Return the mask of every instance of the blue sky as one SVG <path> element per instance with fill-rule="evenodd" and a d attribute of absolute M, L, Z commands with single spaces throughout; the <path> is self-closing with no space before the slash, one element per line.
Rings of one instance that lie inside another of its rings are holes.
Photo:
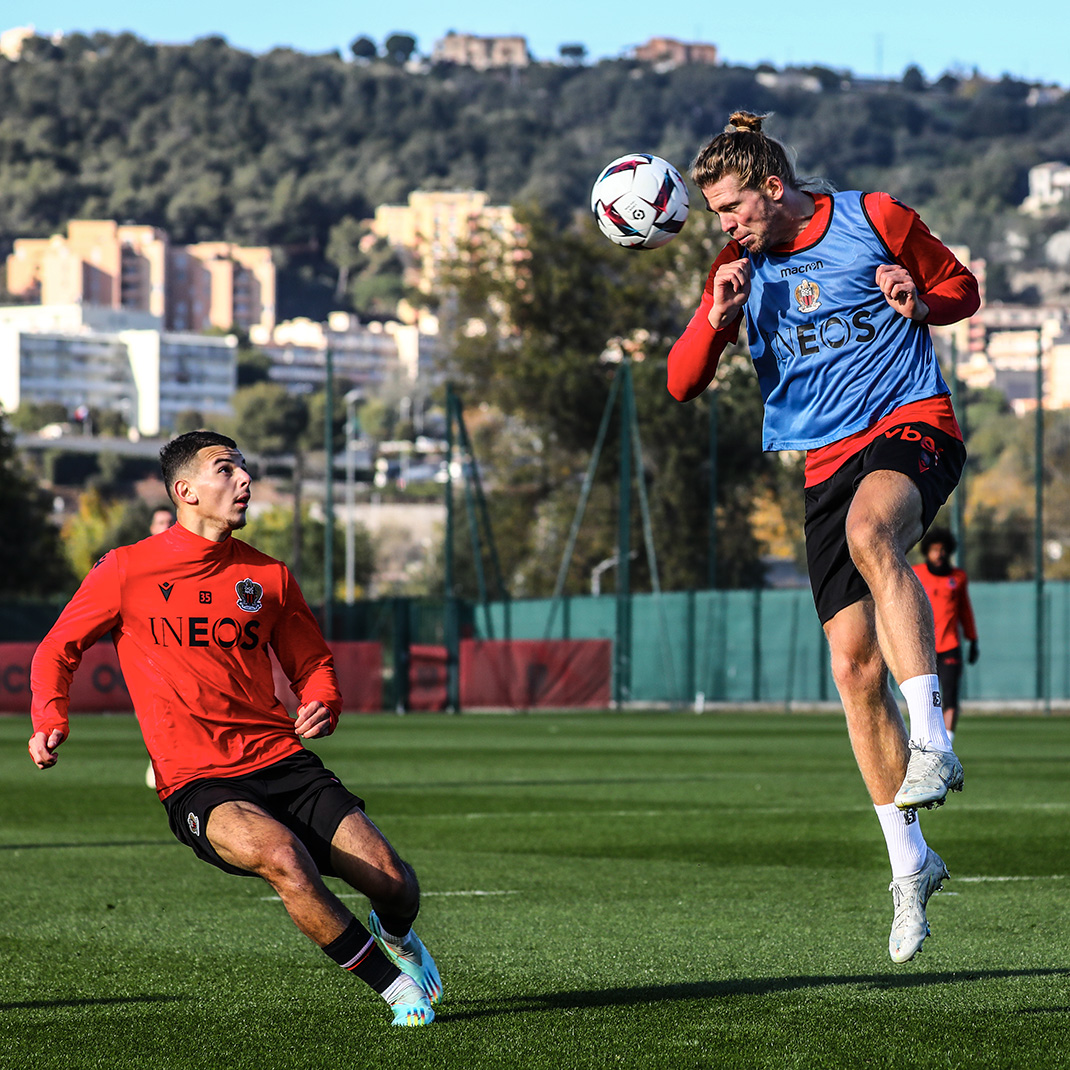
<path fill-rule="evenodd" d="M 523 34 L 536 58 L 553 59 L 562 43 L 583 42 L 591 58 L 612 57 L 654 35 L 716 43 L 725 62 L 751 66 L 765 60 L 779 67 L 816 63 L 861 74 L 895 76 L 914 63 L 931 79 L 948 70 L 979 71 L 994 78 L 1003 74 L 1070 87 L 1069 15 L 1066 0 L 1032 0 L 1014 5 L 979 0 L 968 8 L 951 2 L 906 0 L 882 5 L 843 0 L 812 4 L 774 0 L 749 4 L 662 4 L 643 0 L 590 4 L 569 0 L 544 0 L 534 5 L 507 5 L 498 0 L 408 0 L 399 4 L 309 0 L 281 3 L 270 0 L 182 0 L 178 3 L 132 3 L 128 0 L 4 0 L 0 28 L 32 24 L 41 32 L 84 30 L 130 31 L 155 42 L 185 42 L 213 33 L 222 34 L 235 46 L 260 53 L 280 44 L 311 52 L 347 47 L 352 38 L 364 34 L 380 43 L 396 30 L 413 34 L 424 54 L 449 30 L 482 34 Z"/>

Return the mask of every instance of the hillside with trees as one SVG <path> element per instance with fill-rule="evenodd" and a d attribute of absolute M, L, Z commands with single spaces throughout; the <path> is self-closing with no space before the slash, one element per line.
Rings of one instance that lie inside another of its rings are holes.
<path fill-rule="evenodd" d="M 797 150 L 801 174 L 821 174 L 840 188 L 886 189 L 920 210 L 940 237 L 988 259 L 988 299 L 1015 298 L 1008 264 L 1042 263 L 1044 241 L 1070 217 L 1029 220 L 1016 211 L 1026 192 L 1029 167 L 1048 160 L 1070 160 L 1070 95 L 1033 95 L 1027 82 L 947 75 L 928 85 L 916 69 L 880 84 L 822 68 L 808 70 L 810 90 L 770 69 L 694 66 L 663 70 L 626 59 L 480 72 L 447 64 L 406 66 L 416 42 L 397 34 L 381 48 L 365 37 L 355 37 L 350 55 L 310 55 L 281 48 L 257 57 L 212 36 L 187 45 L 153 45 L 132 35 L 74 35 L 59 44 L 32 38 L 18 63 L 0 58 L 0 257 L 17 237 L 47 237 L 76 217 L 112 218 L 166 228 L 175 242 L 221 239 L 273 246 L 280 271 L 278 315 L 323 317 L 332 307 L 379 315 L 400 295 L 400 265 L 390 249 L 366 246 L 362 224 L 380 203 L 401 203 L 413 189 L 483 188 L 493 203 L 514 203 L 528 231 L 528 257 L 519 272 L 505 269 L 513 253 L 486 242 L 452 281 L 460 321 L 480 322 L 484 333 L 460 331 L 451 344 L 451 375 L 473 410 L 473 438 L 489 476 L 490 504 L 511 589 L 518 595 L 548 594 L 616 366 L 599 358 L 609 344 L 634 348 L 636 395 L 662 583 L 676 589 L 706 584 L 712 470 L 708 434 L 712 395 L 681 408 L 664 391 L 664 360 L 670 343 L 690 315 L 721 236 L 697 205 L 682 236 L 655 256 L 626 254 L 597 235 L 587 210 L 590 182 L 607 161 L 627 151 L 654 151 L 682 167 L 736 107 L 775 113 L 767 129 Z M 717 455 L 718 583 L 727 587 L 759 583 L 770 534 L 756 530 L 755 511 L 769 501 L 781 530 L 798 534 L 796 459 L 763 457 L 758 448 L 760 405 L 747 360 L 729 358 L 721 366 Z M 1029 570 L 1028 434 L 995 398 L 969 397 L 976 548 L 989 556 L 967 562 L 979 579 L 1024 576 Z M 261 396 L 266 368 L 247 362 L 235 406 L 251 450 L 302 455 L 307 416 Z M 585 576 L 614 549 L 615 429 L 611 429 L 568 590 L 582 590 Z M 1070 495 L 1057 471 L 1070 421 L 1052 418 L 1048 535 L 1070 541 Z M 114 542 L 119 528 L 94 515 L 86 552 Z M 292 565 L 313 556 L 308 530 L 292 529 Z M 440 563 L 431 560 L 421 590 L 438 590 Z M 462 563 L 460 588 L 472 593 L 471 562 Z M 48 589 L 71 582 L 61 569 Z M 637 564 L 639 590 L 651 581 Z"/>
<path fill-rule="evenodd" d="M 874 84 L 821 68 L 810 70 L 822 91 L 771 88 L 758 79 L 770 72 L 738 67 L 685 66 L 663 72 L 626 59 L 481 72 L 444 63 L 412 71 L 402 63 L 416 43 L 406 36 L 379 50 L 367 37 L 354 38 L 352 55 L 313 55 L 282 49 L 254 56 L 211 36 L 186 45 L 157 45 L 127 34 L 71 34 L 59 44 L 33 37 L 16 63 L 0 58 L 0 256 L 17 236 L 48 236 L 72 218 L 113 218 L 166 227 L 176 242 L 221 239 L 276 247 L 281 265 L 280 316 L 316 313 L 332 304 L 341 266 L 331 262 L 331 231 L 344 221 L 369 218 L 378 204 L 401 202 L 413 188 L 479 188 L 496 203 L 532 203 L 562 222 L 585 206 L 591 181 L 606 161 L 626 151 L 655 151 L 682 167 L 736 107 L 777 113 L 769 129 L 798 150 L 802 172 L 820 172 L 841 188 L 885 188 L 920 210 L 948 242 L 969 243 L 980 256 L 999 251 L 1004 219 L 1025 196 L 1028 167 L 1049 159 L 1070 159 L 1070 96 L 1030 107 L 1028 83 L 945 76 L 929 86 L 914 68 L 900 80 Z"/>

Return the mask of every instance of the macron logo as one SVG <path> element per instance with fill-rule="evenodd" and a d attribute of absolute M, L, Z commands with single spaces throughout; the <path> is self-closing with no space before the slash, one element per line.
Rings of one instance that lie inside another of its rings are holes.
<path fill-rule="evenodd" d="M 168 601 L 174 587 L 173 583 L 169 581 L 166 581 L 158 585 L 161 593 L 163 596 L 166 603 Z"/>

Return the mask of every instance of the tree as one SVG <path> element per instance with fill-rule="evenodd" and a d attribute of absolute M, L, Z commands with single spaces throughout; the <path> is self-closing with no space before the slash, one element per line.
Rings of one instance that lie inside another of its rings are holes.
<path fill-rule="evenodd" d="M 238 347 L 237 360 L 237 384 L 238 388 L 250 386 L 269 380 L 272 363 L 272 358 L 261 350 L 250 345 Z"/>
<path fill-rule="evenodd" d="M 290 394 L 281 384 L 262 382 L 236 391 L 233 399 L 234 425 L 240 436 L 239 447 L 244 443 L 252 450 L 268 456 L 293 455 L 293 477 L 292 548 L 289 562 L 291 570 L 300 583 L 304 540 L 303 533 L 302 487 L 304 475 L 304 454 L 303 437 L 309 422 L 308 406 L 303 398 Z"/>
<path fill-rule="evenodd" d="M 239 534 L 240 538 L 263 552 L 289 563 L 292 555 L 292 517 L 287 509 L 275 507 L 252 518 Z M 300 582 L 305 599 L 314 605 L 324 602 L 324 566 L 325 525 L 323 521 L 312 518 L 306 508 L 301 527 L 303 577 Z M 355 525 L 355 583 L 363 589 L 370 583 L 375 571 L 375 547 L 368 530 L 359 523 Z M 335 596 L 339 594 L 344 583 L 345 553 L 345 533 L 342 525 L 336 522 L 333 541 L 333 575 L 337 578 Z"/>
<path fill-rule="evenodd" d="M 915 93 L 922 92 L 928 87 L 923 73 L 917 65 L 910 65 L 905 70 L 902 79 L 903 88 L 908 92 Z"/>
<path fill-rule="evenodd" d="M 5 425 L 5 415 L 0 411 L 0 552 L 0 597 L 43 596 L 68 592 L 75 579 L 63 551 L 59 531 L 49 518 L 49 500 L 22 466 L 11 435 Z"/>
<path fill-rule="evenodd" d="M 338 257 L 336 264 L 349 263 L 347 273 L 349 303 L 353 308 L 368 318 L 394 316 L 399 300 L 407 294 L 404 278 L 404 266 L 398 253 L 386 240 L 381 238 L 366 244 L 366 250 L 358 250 L 358 255 L 352 257 L 341 248 L 342 242 L 353 235 L 350 230 L 339 235 L 335 251 Z M 341 284 L 341 265 L 339 282 Z"/>
<path fill-rule="evenodd" d="M 355 59 L 367 61 L 376 58 L 378 54 L 378 48 L 374 41 L 367 36 L 361 35 L 354 39 L 350 45 L 350 50 Z"/>
<path fill-rule="evenodd" d="M 400 66 L 407 62 L 416 48 L 416 41 L 413 36 L 402 33 L 395 33 L 386 38 L 384 49 L 388 60 L 392 63 Z"/>
<path fill-rule="evenodd" d="M 709 514 L 708 399 L 680 406 L 665 389 L 665 359 L 670 345 L 691 314 L 721 237 L 698 215 L 671 245 L 654 253 L 627 251 L 611 245 L 587 222 L 563 230 L 538 211 L 520 211 L 526 237 L 521 250 L 483 236 L 456 271 L 458 320 L 452 372 L 469 405 L 499 408 L 512 441 L 528 444 L 499 452 L 486 475 L 494 518 L 510 532 L 503 546 L 503 570 L 513 578 L 513 594 L 544 595 L 551 591 L 578 493 L 621 356 L 630 351 L 659 569 L 664 585 L 679 588 L 706 584 Z M 726 586 L 748 586 L 760 581 L 760 547 L 749 524 L 758 488 L 772 479 L 775 468 L 760 449 L 761 402 L 749 363 L 736 361 L 728 352 L 719 377 L 718 515 L 719 577 Z M 617 517 L 614 505 L 619 467 L 619 420 L 611 423 L 568 589 L 581 591 L 591 568 L 614 551 Z M 652 583 L 643 560 L 634 567 L 637 585 Z"/>
<path fill-rule="evenodd" d="M 351 216 L 347 216 L 331 228 L 326 251 L 326 257 L 338 270 L 338 279 L 335 291 L 336 300 L 341 300 L 346 293 L 351 272 L 359 266 L 367 262 L 367 257 L 361 250 L 361 241 L 366 233 L 366 228 L 362 223 Z"/>
<path fill-rule="evenodd" d="M 107 497 L 98 486 L 92 485 L 79 497 L 78 510 L 64 525 L 63 536 L 67 554 L 78 576 L 84 576 L 104 554 L 119 546 L 128 545 L 148 537 L 152 508 L 140 499 L 121 501 Z"/>
<path fill-rule="evenodd" d="M 7 417 L 10 426 L 13 430 L 30 432 L 36 431 L 50 424 L 67 422 L 68 414 L 66 407 L 58 402 L 26 402 Z"/>

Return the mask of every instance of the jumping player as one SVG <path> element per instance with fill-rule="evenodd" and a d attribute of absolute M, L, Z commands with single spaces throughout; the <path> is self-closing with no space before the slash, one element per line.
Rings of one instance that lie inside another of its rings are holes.
<path fill-rule="evenodd" d="M 378 991 L 394 1011 L 393 1025 L 418 1026 L 431 1023 L 442 986 L 433 960 L 411 928 L 420 907 L 417 877 L 363 812 L 363 804 L 300 742 L 333 733 L 341 706 L 331 654 L 298 587 L 286 566 L 231 536 L 246 523 L 251 480 L 234 440 L 210 431 L 194 431 L 174 439 L 161 449 L 162 474 L 179 521 L 164 533 L 108 553 L 94 567 L 34 655 L 31 672 L 33 733 L 28 750 L 39 769 L 51 768 L 68 733 L 68 687 L 86 649 L 110 631 L 155 772 L 155 783 L 175 836 L 203 860 L 229 873 L 263 878 L 277 893 L 297 927 L 333 960 Z M 322 875 L 339 876 L 371 900 L 370 933 L 325 886 Z M 301 702 L 293 721 L 275 695 L 268 647 L 273 650 Z"/>
<path fill-rule="evenodd" d="M 922 539 L 919 546 L 925 561 L 913 567 L 932 605 L 935 627 L 935 644 L 944 720 L 949 739 L 953 741 L 959 713 L 959 687 L 963 666 L 962 637 L 969 641 L 968 660 L 972 666 L 979 658 L 978 635 L 965 571 L 951 565 L 951 556 L 958 547 L 955 538 L 947 528 L 932 527 Z"/>
<path fill-rule="evenodd" d="M 856 759 L 884 833 L 891 862 L 894 914 L 888 950 L 896 963 L 912 959 L 929 933 L 925 905 L 949 873 L 940 857 L 925 844 L 915 809 L 941 804 L 949 790 L 962 790 L 963 774 L 942 720 L 930 605 L 906 558 L 958 481 L 965 458 L 964 444 L 932 346 L 927 325 L 953 323 L 979 308 L 977 281 L 911 210 L 885 193 L 826 192 L 822 184 L 800 183 L 784 147 L 761 132 L 763 117 L 737 111 L 727 129 L 701 149 L 691 175 L 730 240 L 710 270 L 699 309 L 669 355 L 668 388 L 679 401 L 693 400 L 711 384 L 724 346 L 736 340 L 743 319 L 765 406 L 763 445 L 766 450 L 805 450 L 805 529 L 809 575 Z M 909 736 L 888 683 L 889 669 L 907 701 Z"/>

